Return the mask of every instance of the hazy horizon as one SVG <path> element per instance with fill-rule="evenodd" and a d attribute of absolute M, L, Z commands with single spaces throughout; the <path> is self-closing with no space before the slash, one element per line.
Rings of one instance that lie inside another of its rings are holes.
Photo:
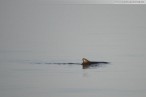
<path fill-rule="evenodd" d="M 19 2 L 11 1 L 7 2 L 5 1 L 1 1 L 0 6 L 1 17 L 0 20 L 0 50 L 28 50 L 33 51 L 37 50 L 50 52 L 50 53 L 54 52 L 58 53 L 61 52 L 65 53 L 65 52 L 69 53 L 75 51 L 79 54 L 78 49 L 82 49 L 86 51 L 81 53 L 85 53 L 90 50 L 94 51 L 101 47 L 100 46 L 104 44 L 107 49 L 106 50 L 112 47 L 112 45 L 118 44 L 122 49 L 115 49 L 115 51 L 120 52 L 130 52 L 125 50 L 126 49 L 132 50 L 135 52 L 139 50 L 140 51 L 146 48 L 142 41 L 145 41 L 146 21 L 145 19 L 146 15 L 145 11 L 146 7 L 143 5 L 60 5 L 46 5 L 39 2 L 31 2 L 27 1 Z M 94 44 L 91 48 L 89 45 L 94 43 Z M 88 48 L 84 48 L 85 45 Z M 105 52 L 104 50 L 100 52 Z M 92 53 L 91 51 L 87 53 Z M 109 51 L 112 52 L 114 51 Z"/>

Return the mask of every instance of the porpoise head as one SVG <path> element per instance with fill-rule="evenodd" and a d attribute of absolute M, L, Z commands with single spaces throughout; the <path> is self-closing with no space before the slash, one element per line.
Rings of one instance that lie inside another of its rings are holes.
<path fill-rule="evenodd" d="M 83 61 L 82 65 L 86 64 L 90 64 L 90 61 L 85 58 L 83 58 L 82 61 Z"/>

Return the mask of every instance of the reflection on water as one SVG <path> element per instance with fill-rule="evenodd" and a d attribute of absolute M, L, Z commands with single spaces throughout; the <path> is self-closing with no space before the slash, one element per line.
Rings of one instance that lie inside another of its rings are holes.
<path fill-rule="evenodd" d="M 79 60 L 69 61 L 70 60 L 64 61 L 50 61 L 48 57 L 47 58 L 48 61 L 42 61 L 42 59 L 37 58 L 33 56 L 31 57 L 33 58 L 28 59 L 28 56 L 30 57 L 30 51 L 28 55 L 27 56 L 26 53 L 28 52 L 23 52 L 19 53 L 15 52 L 13 54 L 8 52 L 9 53 L 1 53 L 0 70 L 0 95 L 3 97 L 49 97 L 90 97 L 138 97 L 140 96 L 145 97 L 146 95 L 145 90 L 146 92 L 146 83 L 145 85 L 146 80 L 145 73 L 145 68 L 146 68 L 144 63 L 145 61 L 142 57 L 120 56 L 121 57 L 117 58 L 114 56 L 112 57 L 114 60 L 111 59 L 111 65 L 105 64 L 97 64 L 89 65 L 86 67 L 82 67 L 82 62 L 79 62 Z M 92 69 L 81 69 L 83 68 L 94 68 Z M 2 57 L 3 56 L 7 57 L 7 59 Z M 44 55 L 42 53 L 38 55 Z M 59 60 L 58 58 L 54 60 Z M 37 61 L 35 60 L 38 59 Z M 122 61 L 120 60 L 123 59 Z M 133 60 L 131 61 L 128 60 Z M 78 62 L 76 63 L 73 62 Z"/>
<path fill-rule="evenodd" d="M 102 67 L 107 64 L 110 64 L 108 63 L 98 63 L 96 64 L 91 64 L 87 65 L 89 64 L 82 65 L 83 70 L 84 69 L 88 69 L 93 68 Z"/>

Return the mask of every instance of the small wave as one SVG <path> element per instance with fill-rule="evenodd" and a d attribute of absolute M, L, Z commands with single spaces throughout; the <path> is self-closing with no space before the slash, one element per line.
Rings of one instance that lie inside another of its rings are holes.
<path fill-rule="evenodd" d="M 87 65 L 83 65 L 80 63 L 74 63 L 70 62 L 64 63 L 46 63 L 48 62 L 44 63 L 38 62 L 34 64 L 47 64 L 54 65 L 52 64 L 61 65 L 81 65 L 83 69 L 85 69 L 96 68 L 106 66 L 104 65 L 109 64 L 109 62 L 96 62 L 93 64 Z"/>
<path fill-rule="evenodd" d="M 64 65 L 81 65 L 81 63 L 44 63 L 47 64 L 51 64 Z"/>

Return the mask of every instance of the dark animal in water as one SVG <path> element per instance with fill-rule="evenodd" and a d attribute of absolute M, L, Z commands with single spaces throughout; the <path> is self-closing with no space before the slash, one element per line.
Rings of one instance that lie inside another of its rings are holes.
<path fill-rule="evenodd" d="M 109 64 L 109 62 L 100 62 L 90 61 L 85 58 L 81 59 L 83 60 L 82 67 L 83 65 L 83 69 L 86 69 L 90 67 L 94 67 L 98 66 L 102 64 Z"/>
<path fill-rule="evenodd" d="M 109 64 L 109 62 L 107 62 L 99 61 L 101 62 L 97 61 L 99 62 L 94 61 L 90 61 L 85 58 L 81 59 L 83 60 L 82 64 L 80 63 L 70 63 L 72 62 L 66 63 L 44 63 L 47 64 L 51 64 L 64 65 L 75 65 L 73 64 L 78 65 L 82 65 L 82 68 L 85 69 L 92 67 L 96 67 L 103 66 L 105 64 Z M 43 64 L 41 63 L 36 63 L 39 64 Z"/>

